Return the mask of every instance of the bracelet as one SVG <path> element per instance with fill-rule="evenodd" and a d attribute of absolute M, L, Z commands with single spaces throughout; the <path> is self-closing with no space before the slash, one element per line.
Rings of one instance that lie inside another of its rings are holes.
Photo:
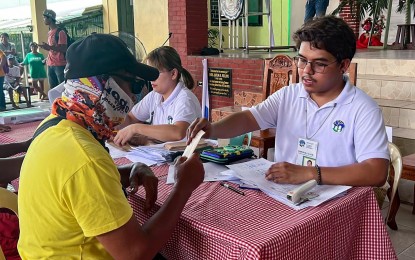
<path fill-rule="evenodd" d="M 322 184 L 321 174 L 321 170 L 319 166 L 316 164 L 315 167 L 317 171 L 317 184 L 320 185 Z"/>

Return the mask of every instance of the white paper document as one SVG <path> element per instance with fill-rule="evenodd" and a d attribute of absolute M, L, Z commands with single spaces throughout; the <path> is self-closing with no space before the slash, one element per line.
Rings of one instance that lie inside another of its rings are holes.
<path fill-rule="evenodd" d="M 219 181 L 224 181 L 237 180 L 237 178 L 233 176 L 233 171 L 229 170 L 226 166 L 210 162 L 204 163 L 202 163 L 205 171 L 204 182 Z M 169 167 L 168 174 L 166 182 L 166 184 L 171 184 L 175 183 L 174 176 L 175 169 L 174 165 L 170 165 Z"/>
<path fill-rule="evenodd" d="M 106 142 L 105 145 L 109 150 L 110 156 L 114 159 L 123 157 L 127 157 L 126 156 L 128 152 L 126 151 L 124 151 L 115 147 L 111 145 Z"/>
<path fill-rule="evenodd" d="M 235 172 L 235 176 L 244 182 L 253 184 L 265 193 L 271 197 L 289 206 L 294 209 L 300 209 L 312 206 L 316 206 L 326 201 L 335 197 L 351 188 L 350 186 L 330 185 L 319 185 L 309 191 L 318 196 L 297 206 L 287 199 L 287 193 L 292 190 L 300 186 L 301 185 L 282 184 L 278 184 L 265 179 L 265 173 L 273 163 L 262 158 L 238 164 L 227 165 L 227 167 Z"/>
<path fill-rule="evenodd" d="M 191 142 L 185 149 L 182 156 L 189 158 L 192 155 L 196 148 L 200 140 L 205 133 L 203 130 L 200 130 L 192 140 Z"/>

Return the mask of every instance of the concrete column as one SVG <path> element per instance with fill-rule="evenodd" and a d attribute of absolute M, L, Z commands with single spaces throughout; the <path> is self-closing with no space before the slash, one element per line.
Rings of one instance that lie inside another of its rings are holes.
<path fill-rule="evenodd" d="M 151 2 L 147 0 L 134 0 L 134 23 L 135 35 L 143 44 L 145 48 L 147 53 L 160 46 L 167 40 L 169 32 L 168 19 L 168 0 L 159 0 Z M 170 42 L 166 42 L 167 47 Z"/>
<path fill-rule="evenodd" d="M 104 33 L 107 33 L 119 31 L 118 18 L 118 10 L 117 1 L 111 0 L 102 0 L 103 8 L 103 17 Z"/>
<path fill-rule="evenodd" d="M 208 39 L 208 27 L 207 4 L 207 0 L 201 0 L 197 1 L 189 0 L 168 0 L 168 9 L 169 29 L 173 34 L 170 40 L 170 46 L 174 47 L 178 51 L 182 58 L 188 55 L 195 55 L 200 54 L 201 49 L 207 45 Z"/>
<path fill-rule="evenodd" d="M 46 4 L 46 0 L 30 0 L 31 12 L 33 31 L 33 41 L 38 43 L 47 42 L 48 33 L 49 27 L 44 24 L 43 19 L 43 12 L 46 8 L 47 10 Z M 45 58 L 48 54 L 48 52 L 40 48 L 39 47 L 39 52 L 42 52 L 45 56 Z M 26 45 L 25 48 L 27 47 Z"/>
<path fill-rule="evenodd" d="M 30 0 L 31 15 L 32 19 L 33 33 L 33 41 L 38 43 L 39 44 L 43 42 L 47 42 L 49 27 L 44 24 L 43 17 L 43 11 L 47 8 L 46 4 L 46 0 Z M 48 79 L 44 80 L 44 87 L 46 94 L 48 90 L 49 90 Z M 48 52 L 40 48 L 37 50 L 42 53 L 46 58 L 48 54 Z M 25 43 L 26 45 L 29 44 L 30 43 Z"/>

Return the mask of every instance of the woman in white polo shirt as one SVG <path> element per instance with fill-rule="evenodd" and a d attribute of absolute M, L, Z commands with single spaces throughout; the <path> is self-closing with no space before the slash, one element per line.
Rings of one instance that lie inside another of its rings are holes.
<path fill-rule="evenodd" d="M 148 64 L 158 69 L 160 73 L 159 77 L 155 81 L 151 81 L 153 91 L 148 94 L 136 105 L 131 110 L 114 139 L 114 142 L 118 145 L 124 145 L 136 134 L 141 135 L 164 142 L 169 141 L 176 141 L 184 139 L 186 135 L 186 131 L 191 122 L 195 119 L 202 116 L 200 103 L 195 95 L 191 91 L 194 85 L 194 80 L 188 71 L 182 67 L 180 56 L 174 48 L 167 46 L 162 46 L 149 53 L 146 59 Z"/>

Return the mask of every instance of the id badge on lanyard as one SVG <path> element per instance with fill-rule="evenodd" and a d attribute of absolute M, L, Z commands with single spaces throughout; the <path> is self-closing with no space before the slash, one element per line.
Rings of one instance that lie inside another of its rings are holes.
<path fill-rule="evenodd" d="M 317 154 L 318 142 L 314 141 L 304 138 L 300 138 L 298 139 L 297 150 L 297 156 L 296 163 L 297 165 L 308 166 L 315 166 L 316 164 Z"/>

